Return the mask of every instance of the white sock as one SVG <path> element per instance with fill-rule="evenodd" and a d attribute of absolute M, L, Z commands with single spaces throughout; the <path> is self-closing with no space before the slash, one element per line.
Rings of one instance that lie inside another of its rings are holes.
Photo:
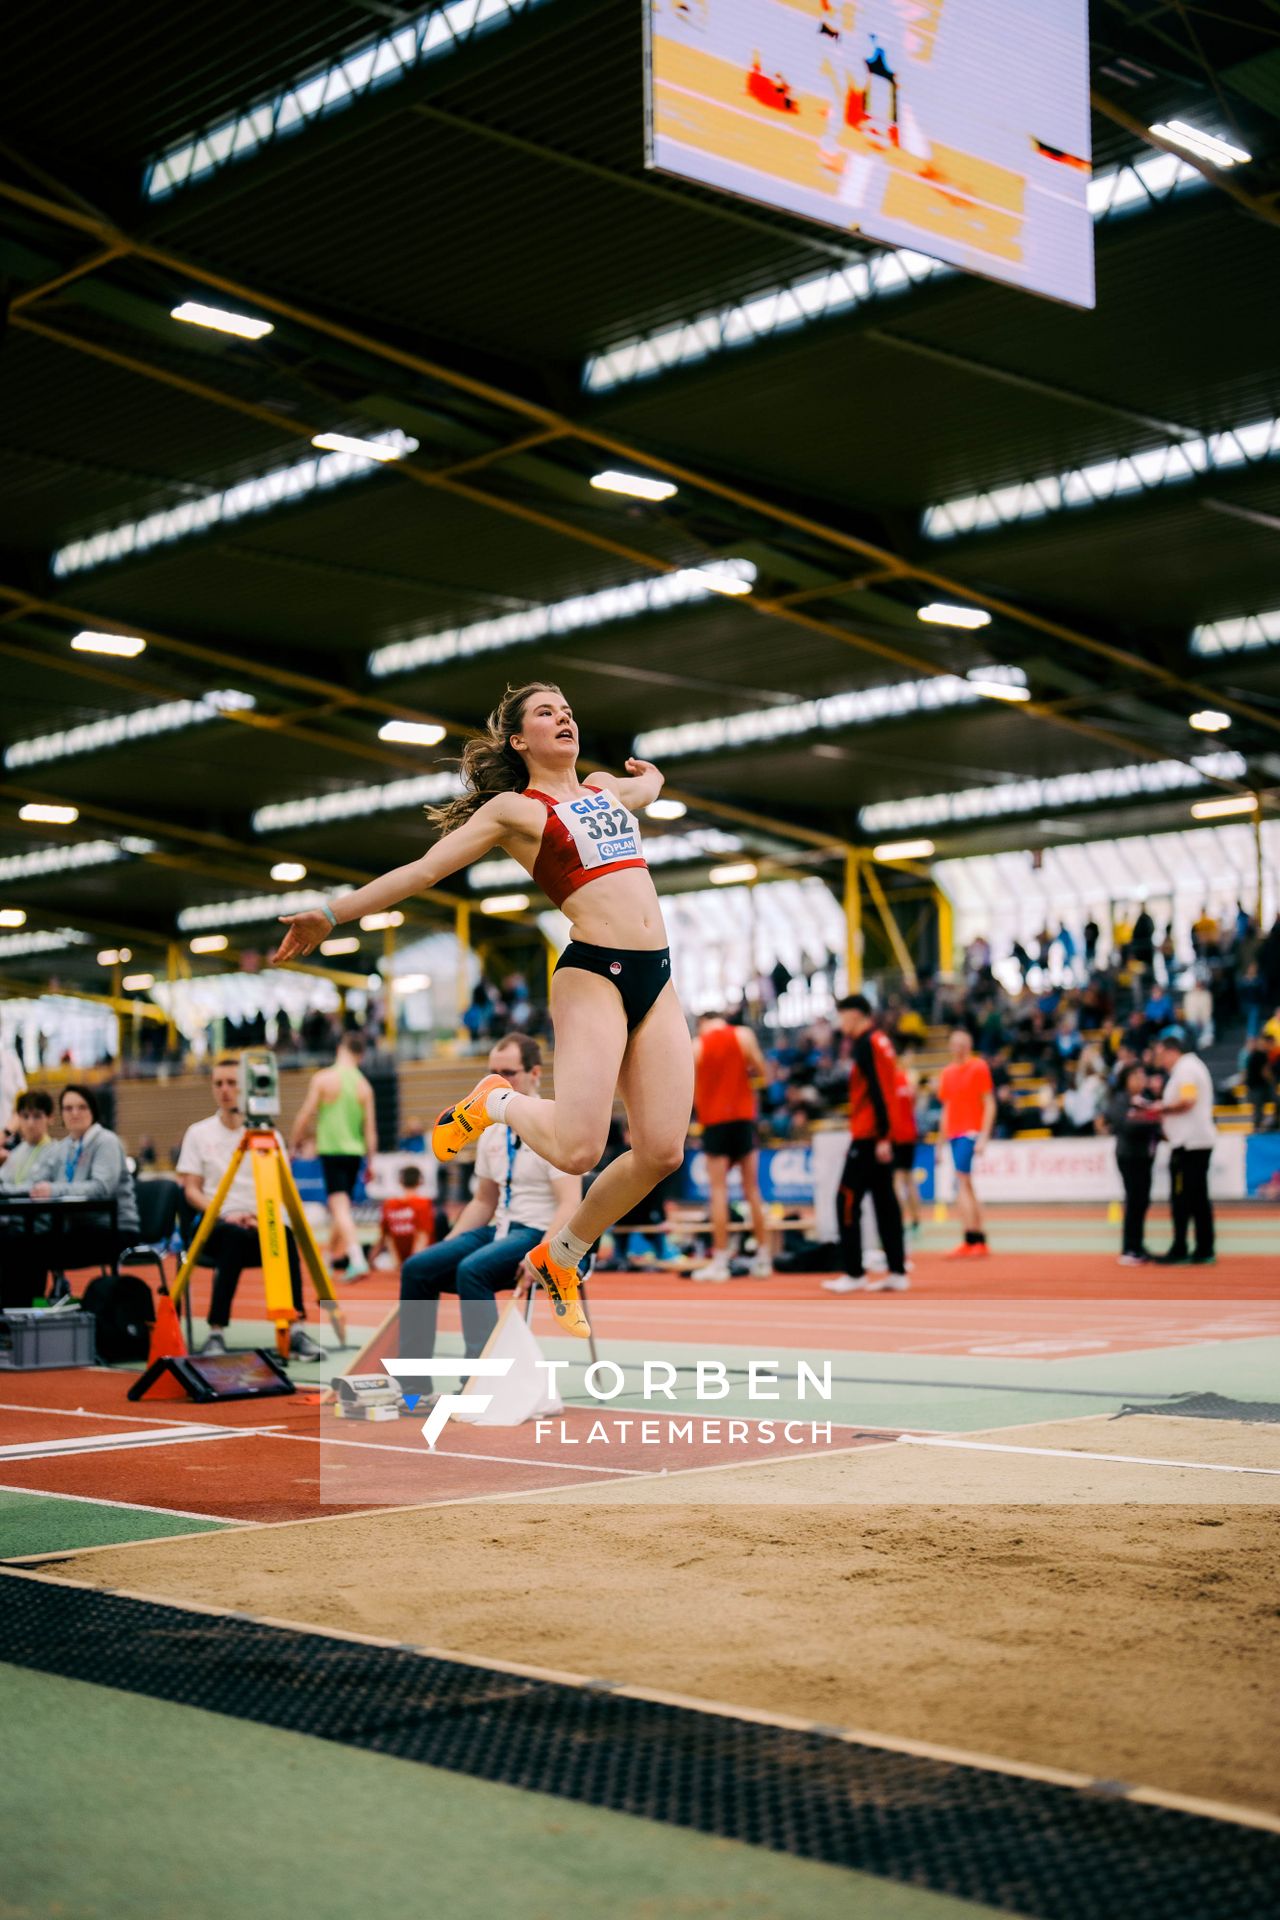
<path fill-rule="evenodd" d="M 550 1240 L 549 1251 L 552 1259 L 560 1266 L 578 1268 L 590 1249 L 592 1242 L 581 1240 L 565 1226 Z"/>
<path fill-rule="evenodd" d="M 491 1121 L 498 1123 L 504 1122 L 507 1106 L 515 1091 L 508 1087 L 492 1091 L 487 1095 L 485 1105 L 486 1114 Z"/>

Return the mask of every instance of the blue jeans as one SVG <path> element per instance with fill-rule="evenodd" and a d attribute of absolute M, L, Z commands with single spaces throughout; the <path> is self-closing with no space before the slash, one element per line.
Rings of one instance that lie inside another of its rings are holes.
<path fill-rule="evenodd" d="M 494 1293 L 512 1285 L 523 1258 L 545 1237 L 545 1229 L 511 1223 L 506 1234 L 499 1240 L 492 1226 L 479 1227 L 432 1245 L 405 1262 L 400 1275 L 401 1319 L 400 1340 L 402 1357 L 428 1359 L 434 1354 L 440 1293 L 456 1292 L 460 1299 L 465 1351 L 470 1358 L 480 1354 L 498 1320 Z"/>

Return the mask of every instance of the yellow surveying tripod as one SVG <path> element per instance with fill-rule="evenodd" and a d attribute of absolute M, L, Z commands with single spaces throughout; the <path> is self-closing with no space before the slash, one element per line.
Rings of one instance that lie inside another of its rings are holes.
<path fill-rule="evenodd" d="M 345 1345 L 345 1318 L 301 1202 L 289 1163 L 274 1126 L 280 1107 L 275 1055 L 266 1050 L 247 1050 L 240 1059 L 241 1109 L 246 1121 L 245 1130 L 194 1237 L 171 1290 L 175 1306 L 182 1300 L 199 1257 L 220 1217 L 222 1206 L 247 1154 L 249 1158 L 255 1187 L 257 1226 L 268 1316 L 275 1323 L 277 1348 L 287 1357 L 291 1325 L 296 1320 L 287 1252 L 286 1222 L 292 1227 L 320 1303 L 330 1317 L 338 1346 Z"/>

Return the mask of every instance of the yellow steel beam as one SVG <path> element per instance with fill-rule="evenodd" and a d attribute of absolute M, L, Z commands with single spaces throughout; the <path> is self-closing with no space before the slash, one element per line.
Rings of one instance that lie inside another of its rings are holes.
<path fill-rule="evenodd" d="M 914 963 L 885 895 L 878 875 L 873 864 L 867 864 L 866 879 L 869 892 L 876 907 L 895 958 L 909 986 L 914 989 L 917 984 L 917 977 Z"/>
<path fill-rule="evenodd" d="M 1145 144 L 1159 148 L 1198 171 L 1207 182 L 1232 199 L 1253 216 L 1269 224 L 1280 225 L 1280 212 L 1270 198 L 1258 198 L 1240 184 L 1232 172 L 1220 169 L 1160 135 L 1118 103 L 1093 87 L 1089 96 L 1094 110 L 1137 137 Z"/>
<path fill-rule="evenodd" d="M 844 858 L 844 906 L 846 930 L 846 965 L 848 992 L 855 992 L 861 989 L 863 982 L 863 952 L 864 944 L 861 901 L 861 857 L 853 847 L 846 847 Z"/>
<path fill-rule="evenodd" d="M 1191 692 L 1191 683 L 1151 661 L 916 564 L 843 530 L 607 434 L 528 399 L 201 266 L 165 250 L 130 238 L 115 228 L 7 182 L 0 182 L 0 195 L 61 224 L 74 226 L 170 271 L 188 276 L 373 356 L 535 422 L 540 429 L 592 445 L 826 543 L 857 554 L 880 568 L 908 575 L 1160 684 L 1167 691 Z M 672 564 L 520 503 L 464 486 L 441 470 L 436 473 L 399 463 L 404 474 L 426 485 L 443 485 L 483 506 L 629 559 L 654 571 L 671 571 Z M 862 635 L 801 617 L 794 609 L 750 595 L 746 602 L 754 611 L 810 626 L 848 644 L 934 676 L 946 670 Z M 1026 703 L 1022 710 L 1029 718 L 1062 727 L 1141 757 L 1155 759 L 1168 756 L 1115 733 L 1073 722 L 1038 703 Z M 1280 718 L 1222 693 L 1221 703 L 1267 729 L 1280 732 Z M 86 350 L 74 336 L 59 335 L 65 345 Z M 38 326 L 19 315 L 14 325 Z M 220 399 L 245 411 L 249 404 Z M 289 430 L 296 435 L 300 424 L 291 420 Z"/>
<path fill-rule="evenodd" d="M 167 1025 L 167 1018 L 163 1010 L 145 1001 L 109 994 L 99 994 L 68 983 L 55 986 L 48 982 L 29 982 L 6 976 L 0 978 L 0 997 L 15 999 L 71 998 L 107 1007 L 122 1017 L 137 1014 L 140 1018 Z"/>
<path fill-rule="evenodd" d="M 113 243 L 97 250 L 50 279 L 25 289 L 14 295 L 9 304 L 9 314 L 11 318 L 65 286 L 95 273 L 98 269 L 125 254 L 129 249 L 123 244 Z"/>

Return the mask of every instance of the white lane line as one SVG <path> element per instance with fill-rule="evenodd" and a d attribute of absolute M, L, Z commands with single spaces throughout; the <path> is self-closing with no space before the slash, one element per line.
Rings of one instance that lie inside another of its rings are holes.
<path fill-rule="evenodd" d="M 0 1492 L 17 1493 L 37 1500 L 58 1500 L 194 1520 L 215 1522 L 225 1526 L 255 1526 L 261 1523 L 210 1513 L 162 1507 L 141 1503 L 4 1483 L 0 1483 Z M 96 1550 L 67 1548 L 59 1551 L 63 1553 Z M 22 1559 L 35 1556 L 16 1556 Z M 128 1542 L 108 1544 L 136 1544 Z M 156 1544 L 153 1540 L 144 1544 Z"/>
<path fill-rule="evenodd" d="M 126 1415 L 81 1408 L 72 1409 L 68 1408 L 39 1406 L 33 1404 L 0 1402 L 0 1412 L 7 1411 L 71 1418 L 106 1420 L 118 1422 L 137 1423 L 144 1415 L 136 1413 Z M 185 1420 L 170 1420 L 150 1413 L 148 1408 L 146 1416 L 156 1425 L 181 1426 L 194 1424 Z"/>
<path fill-rule="evenodd" d="M 121 1433 L 71 1437 L 0 1448 L 0 1461 L 14 1462 L 52 1458 L 78 1457 L 89 1454 L 205 1442 L 230 1438 L 274 1436 L 274 1429 L 234 1428 L 189 1423 L 176 1431 L 172 1426 Z"/>
<path fill-rule="evenodd" d="M 1253 1474 L 1280 1477 L 1280 1469 L 1121 1455 L 1045 1447 L 1023 1446 L 928 1435 L 902 1434 L 897 1444 L 925 1446 L 1010 1454 L 1030 1455 L 1061 1460 L 1087 1460 L 1118 1464 L 1139 1464 L 1157 1467 Z"/>

